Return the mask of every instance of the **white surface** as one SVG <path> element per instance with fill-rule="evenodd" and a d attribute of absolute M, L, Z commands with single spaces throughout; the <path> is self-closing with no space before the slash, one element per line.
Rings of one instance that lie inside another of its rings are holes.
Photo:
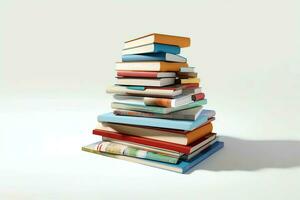
<path fill-rule="evenodd" d="M 299 199 L 300 171 L 300 130 L 299 115 L 300 109 L 299 30 L 299 2 L 290 0 L 280 1 L 257 0 L 251 1 L 236 0 L 228 1 L 151 1 L 142 3 L 138 1 L 59 1 L 1 1 L 0 6 L 0 112 L 0 199 L 142 199 L 273 199 Z M 108 111 L 111 97 L 104 92 L 105 86 L 114 82 L 114 62 L 119 60 L 123 41 L 149 32 L 158 32 L 190 36 L 192 40 L 192 46 L 184 50 L 182 55 L 187 57 L 191 66 L 196 66 L 209 102 L 207 107 L 217 110 L 215 129 L 225 142 L 225 148 L 187 175 L 183 175 L 81 152 L 81 146 L 95 141 L 99 138 L 90 134 L 95 125 L 97 114 Z"/>

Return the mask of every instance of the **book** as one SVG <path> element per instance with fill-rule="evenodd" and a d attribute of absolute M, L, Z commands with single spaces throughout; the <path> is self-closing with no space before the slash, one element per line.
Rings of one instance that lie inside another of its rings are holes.
<path fill-rule="evenodd" d="M 174 72 L 155 72 L 147 71 L 149 72 L 139 71 L 117 71 L 117 77 L 132 77 L 149 78 L 161 78 L 176 77 L 176 73 Z"/>
<path fill-rule="evenodd" d="M 113 154 L 128 156 L 133 157 L 141 158 L 145 159 L 158 161 L 163 162 L 172 163 L 176 164 L 177 163 L 179 158 L 177 157 L 173 157 L 169 156 L 159 153 L 146 150 L 131 146 L 112 142 L 104 141 L 99 141 L 95 146 L 95 150 L 102 152 Z"/>
<path fill-rule="evenodd" d="M 112 102 L 111 104 L 111 108 L 116 109 L 130 110 L 134 111 L 138 111 L 154 113 L 162 114 L 166 114 L 174 112 L 181 110 L 187 109 L 200 106 L 207 104 L 207 100 L 205 99 L 197 101 L 188 104 L 181 106 L 169 108 L 154 106 L 147 106 L 136 104 L 130 103 L 126 103 Z"/>
<path fill-rule="evenodd" d="M 164 89 L 160 88 L 154 88 L 140 87 L 140 89 L 133 89 L 132 87 L 128 87 L 124 86 L 112 85 L 114 86 L 109 86 L 106 90 L 107 93 L 110 93 L 122 95 L 127 95 L 146 96 L 163 97 L 167 97 L 172 98 L 181 94 L 182 94 L 183 89 L 181 87 Z"/>
<path fill-rule="evenodd" d="M 169 108 L 181 106 L 188 104 L 193 102 L 193 96 L 198 93 L 201 92 L 201 88 L 196 88 L 198 89 L 190 90 L 186 90 L 182 93 L 184 94 L 179 95 L 174 98 L 170 98 L 150 97 L 131 96 L 125 95 L 114 95 L 115 102 L 126 103 L 131 103 L 140 105 L 151 106 L 157 106 Z"/>
<path fill-rule="evenodd" d="M 182 67 L 186 67 L 189 65 L 186 63 L 175 63 L 171 62 L 155 61 L 150 61 L 146 62 L 117 62 L 116 65 L 116 70 L 120 70 L 137 71 L 167 71 L 172 72 L 177 71 Z"/>
<path fill-rule="evenodd" d="M 98 123 L 96 127 L 97 130 L 104 130 L 113 132 L 117 132 L 128 135 L 132 135 L 142 137 L 158 140 L 168 142 L 174 143 L 178 144 L 187 145 L 212 132 L 213 128 L 212 124 L 211 122 L 203 124 L 203 125 L 197 128 L 192 131 L 187 131 L 177 130 L 162 128 L 157 128 L 141 126 L 129 125 L 117 123 L 109 123 L 105 122 L 107 123 Z"/>
<path fill-rule="evenodd" d="M 160 53 L 153 53 L 139 54 L 123 55 L 122 58 L 122 62 L 126 62 L 143 61 L 160 61 L 177 62 L 184 62 L 184 64 L 187 60 L 187 59 L 181 56 L 173 54 L 162 52 L 158 52 Z"/>
<path fill-rule="evenodd" d="M 82 147 L 82 150 L 88 152 L 114 158 L 133 162 L 138 163 L 149 166 L 167 170 L 176 172 L 181 173 L 185 173 L 192 169 L 192 168 L 200 163 L 215 153 L 222 148 L 223 148 L 224 144 L 223 142 L 217 141 L 208 147 L 192 159 L 188 161 L 180 161 L 176 164 L 173 164 L 156 161 L 153 161 L 145 159 L 131 157 L 120 155 L 111 154 L 100 152 L 94 149 L 97 144 L 98 143 L 96 143 Z"/>
<path fill-rule="evenodd" d="M 124 43 L 124 49 L 143 45 L 153 43 L 158 43 L 162 44 L 175 45 L 181 47 L 181 48 L 190 46 L 190 38 L 186 37 L 169 35 L 165 34 L 154 33 L 146 35 L 133 39 L 129 40 Z"/>
<path fill-rule="evenodd" d="M 197 78 L 197 75 L 199 75 L 195 72 L 177 72 L 177 76 L 181 79 L 188 78 Z"/>
<path fill-rule="evenodd" d="M 128 135 L 116 132 L 104 130 L 96 129 L 94 129 L 93 132 L 94 135 L 98 135 L 104 137 L 110 138 L 127 142 L 130 142 L 138 144 L 146 145 L 154 147 L 161 148 L 167 150 L 174 151 L 186 154 L 190 154 L 192 153 L 209 142 L 210 142 L 216 138 L 216 134 L 214 133 L 209 134 L 192 143 L 188 145 L 184 145 L 178 144 L 147 138 L 130 135 Z"/>
<path fill-rule="evenodd" d="M 114 114 L 110 112 L 111 113 L 107 113 L 99 115 L 98 116 L 98 122 L 107 122 L 125 124 L 139 126 L 145 126 L 156 127 L 173 129 L 186 130 L 191 131 L 202 125 L 208 121 L 208 117 L 206 116 L 199 116 L 195 121 L 181 120 L 160 119 L 158 118 L 144 118 L 140 117 L 126 116 L 114 115 Z"/>
<path fill-rule="evenodd" d="M 192 95 L 192 100 L 195 101 L 201 100 L 205 98 L 205 94 L 200 92 L 200 93 Z"/>
<path fill-rule="evenodd" d="M 195 67 L 187 67 L 185 68 L 181 68 L 180 67 L 179 72 L 187 73 L 188 71 L 188 73 L 195 72 Z"/>
<path fill-rule="evenodd" d="M 122 144 L 129 146 L 135 147 L 138 148 L 143 149 L 154 152 L 159 153 L 173 157 L 179 158 L 183 156 L 185 154 L 176 151 L 164 149 L 147 145 L 141 144 L 130 142 L 119 140 L 107 137 L 102 136 L 102 141 L 106 141 L 115 143 Z"/>
<path fill-rule="evenodd" d="M 163 52 L 168 53 L 175 54 L 175 55 L 180 53 L 180 47 L 172 45 L 161 44 L 157 44 L 155 43 L 153 44 L 148 44 L 135 47 L 131 48 L 123 49 L 122 51 L 122 55 L 140 54 L 149 53 L 156 53 Z"/>
<path fill-rule="evenodd" d="M 160 114 L 143 112 L 126 110 L 115 110 L 112 112 L 116 115 L 132 116 L 141 117 L 145 117 L 160 118 L 165 119 L 184 120 L 190 120 L 195 121 L 198 116 L 202 114 L 203 115 L 207 113 L 204 111 L 211 111 L 209 110 L 204 110 L 202 106 L 200 106 L 198 107 L 192 108 L 178 111 L 167 114 Z M 214 111 L 212 112 L 207 112 L 209 113 L 208 118 L 212 118 L 215 116 L 215 112 Z"/>
<path fill-rule="evenodd" d="M 216 137 L 215 139 L 209 142 L 198 149 L 190 154 L 184 154 L 180 156 L 180 160 L 182 160 L 187 161 L 192 159 L 207 148 L 218 140 L 217 139 Z"/>
<path fill-rule="evenodd" d="M 200 83 L 200 79 L 198 78 L 188 78 L 186 79 L 180 79 L 181 84 L 194 83 Z"/>
<path fill-rule="evenodd" d="M 126 85 L 143 86 L 157 86 L 159 87 L 171 85 L 175 83 L 175 78 L 117 78 L 116 83 L 116 84 L 121 85 Z"/>

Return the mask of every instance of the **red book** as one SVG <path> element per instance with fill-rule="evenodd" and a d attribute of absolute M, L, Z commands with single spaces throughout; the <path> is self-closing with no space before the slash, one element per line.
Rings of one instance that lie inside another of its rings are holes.
<path fill-rule="evenodd" d="M 205 94 L 203 93 L 200 93 L 193 95 L 192 98 L 193 101 L 203 100 L 205 98 Z"/>
<path fill-rule="evenodd" d="M 182 145 L 158 140 L 146 138 L 118 133 L 104 130 L 94 129 L 93 132 L 94 135 L 98 135 L 114 139 L 141 144 L 160 148 L 164 149 L 171 150 L 186 154 L 190 154 L 193 152 L 206 144 L 216 138 L 216 134 L 214 133 L 209 134 L 192 143 L 188 145 Z"/>

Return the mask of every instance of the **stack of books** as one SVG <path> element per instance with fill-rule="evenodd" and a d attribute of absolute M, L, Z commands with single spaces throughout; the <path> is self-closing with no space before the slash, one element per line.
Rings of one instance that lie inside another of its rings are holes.
<path fill-rule="evenodd" d="M 182 48 L 190 46 L 190 38 L 160 34 L 154 33 L 125 42 L 122 52 L 122 62 L 116 63 L 116 84 L 107 88 L 107 92 L 113 94 L 114 100 L 111 105 L 113 112 L 99 115 L 97 127 L 93 130 L 93 134 L 103 136 L 101 141 L 82 147 L 82 150 L 102 155 L 129 161 L 182 173 L 186 172 L 216 152 L 224 146 L 223 142 L 218 141 L 217 135 L 213 131 L 212 123 L 215 119 L 215 111 L 202 108 L 207 101 L 200 85 L 200 80 L 194 68 L 188 66 L 187 59 L 179 55 Z"/>

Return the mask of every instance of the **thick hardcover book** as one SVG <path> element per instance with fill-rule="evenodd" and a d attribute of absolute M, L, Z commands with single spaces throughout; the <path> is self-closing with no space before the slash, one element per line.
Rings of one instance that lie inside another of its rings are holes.
<path fill-rule="evenodd" d="M 118 78 L 117 77 L 116 84 L 120 85 L 139 86 L 152 86 L 161 87 L 165 86 L 172 85 L 175 83 L 175 78 Z"/>
<path fill-rule="evenodd" d="M 124 48 L 131 48 L 136 46 L 145 45 L 143 44 L 158 43 L 162 44 L 175 45 L 181 47 L 181 48 L 190 46 L 190 38 L 186 37 L 178 36 L 163 34 L 156 33 L 152 33 L 147 35 L 146 35 L 133 39 L 129 40 L 124 43 Z"/>
<path fill-rule="evenodd" d="M 211 110 L 203 110 L 202 106 L 198 107 L 192 108 L 191 109 L 187 109 L 171 113 L 167 114 L 161 114 L 142 112 L 138 111 L 122 110 L 114 110 L 113 113 L 117 115 L 131 116 L 142 117 L 160 118 L 165 119 L 184 120 L 191 120 L 193 121 L 197 119 L 199 115 L 203 115 L 207 112 L 204 111 L 213 111 Z M 214 111 L 212 112 L 210 112 L 210 114 L 209 118 L 216 116 Z"/>
<path fill-rule="evenodd" d="M 121 133 L 110 131 L 98 129 L 94 129 L 93 132 L 94 135 L 99 135 L 105 137 L 119 140 L 123 141 L 136 143 L 139 144 L 151 146 L 168 150 L 173 151 L 174 151 L 186 154 L 190 154 L 192 153 L 209 142 L 210 142 L 216 138 L 216 134 L 214 133 L 209 134 L 199 139 L 188 145 L 184 145 L 173 143 L 158 140 L 147 138 L 136 136 L 123 134 Z"/>
<path fill-rule="evenodd" d="M 211 124 L 210 121 L 192 131 L 187 131 L 170 129 L 162 128 L 157 128 L 142 126 L 129 125 L 125 124 L 115 123 L 109 123 L 105 122 L 101 123 L 99 122 L 97 125 L 96 129 L 122 133 L 124 134 L 131 135 L 164 141 L 179 144 L 186 145 L 191 144 L 191 143 L 212 132 L 213 128 L 212 123 Z"/>
<path fill-rule="evenodd" d="M 106 113 L 98 116 L 98 121 L 101 122 L 106 122 L 117 123 L 133 125 L 141 126 L 145 126 L 156 127 L 174 129 L 191 131 L 207 122 L 209 117 L 205 116 L 199 116 L 195 121 L 181 120 L 162 119 L 156 118 L 145 118 L 129 116 L 125 116 L 115 115 L 112 113 Z"/>
<path fill-rule="evenodd" d="M 122 55 L 140 54 L 151 53 L 157 53 L 162 52 L 174 54 L 178 54 L 180 53 L 180 49 L 178 46 L 162 44 L 157 44 L 153 43 L 155 44 L 149 44 L 135 47 L 131 48 L 123 49 L 122 51 Z"/>
<path fill-rule="evenodd" d="M 172 77 L 176 77 L 176 73 L 174 72 L 153 72 L 137 71 L 117 71 L 117 77 L 132 77 L 149 78 L 163 78 Z"/>
<path fill-rule="evenodd" d="M 165 162 L 153 161 L 144 159 L 125 156 L 112 154 L 105 153 L 95 150 L 95 145 L 97 145 L 97 143 L 82 147 L 82 150 L 85 151 L 106 156 L 138 163 L 149 166 L 167 170 L 176 172 L 181 173 L 185 173 L 192 169 L 192 168 L 200 163 L 215 153 L 219 150 L 224 146 L 224 142 L 217 141 L 202 151 L 196 156 L 192 159 L 188 161 L 180 161 L 176 164 L 164 163 Z"/>
<path fill-rule="evenodd" d="M 137 104 L 131 103 L 127 103 L 113 102 L 111 103 L 111 107 L 114 109 L 119 109 L 137 111 L 146 112 L 162 114 L 166 114 L 182 110 L 196 107 L 205 105 L 206 103 L 207 105 L 207 100 L 205 99 L 197 101 L 188 104 L 176 107 L 166 108 L 167 107 L 149 106 L 141 105 L 141 103 Z"/>
<path fill-rule="evenodd" d="M 125 62 L 143 61 L 160 61 L 177 62 L 184 62 L 184 64 L 187 60 L 187 59 L 181 56 L 173 54 L 161 52 L 157 53 L 152 53 L 142 54 L 124 55 L 122 57 L 122 61 Z"/>
<path fill-rule="evenodd" d="M 165 71 L 174 72 L 179 71 L 179 69 L 183 67 L 187 67 L 189 65 L 186 63 L 181 63 L 158 61 L 149 61 L 145 62 L 117 62 L 116 65 L 116 70 L 120 70 L 137 71 L 162 71 L 167 72 Z"/>

